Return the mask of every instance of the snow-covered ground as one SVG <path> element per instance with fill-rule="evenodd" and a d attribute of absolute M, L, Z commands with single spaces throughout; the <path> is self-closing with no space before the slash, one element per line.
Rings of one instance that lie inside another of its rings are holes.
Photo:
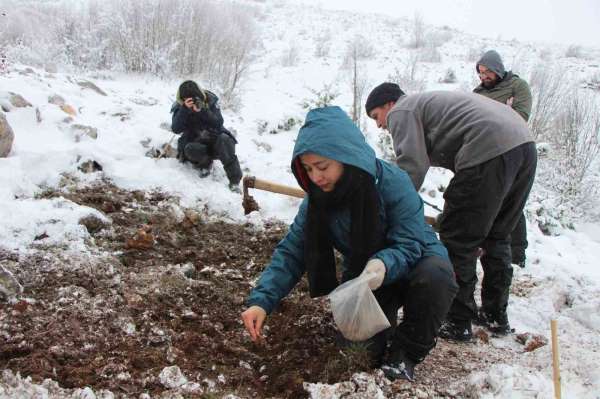
<path fill-rule="evenodd" d="M 228 191 L 225 174 L 217 161 L 211 176 L 201 180 L 195 170 L 170 158 L 155 159 L 144 155 L 151 148 L 171 141 L 172 133 L 160 125 L 170 123 L 170 107 L 180 80 L 167 80 L 109 72 L 88 75 L 65 72 L 52 73 L 23 65 L 12 65 L 0 78 L 0 102 L 8 105 L 9 92 L 21 94 L 33 107 L 11 108 L 5 115 L 16 136 L 11 155 L 0 160 L 0 248 L 25 253 L 38 250 L 36 244 L 61 245 L 72 251 L 89 251 L 88 231 L 77 222 L 87 214 L 105 217 L 94 209 L 83 207 L 63 198 L 38 199 L 46 188 L 58 188 L 67 180 L 86 184 L 104 177 L 123 189 L 152 191 L 156 189 L 180 197 L 182 206 L 201 209 L 207 205 L 215 218 L 259 224 L 271 218 L 292 221 L 299 200 L 252 190 L 262 211 L 244 217 L 240 195 Z M 351 109 L 350 70 L 341 67 L 347 42 L 358 33 L 373 44 L 374 55 L 363 63 L 368 73 L 367 91 L 406 64 L 410 51 L 399 38 L 407 39 L 411 24 L 406 20 L 394 20 L 375 15 L 325 11 L 309 7 L 263 5 L 266 18 L 261 22 L 264 48 L 242 85 L 240 110 L 224 110 L 226 125 L 237 132 L 237 151 L 244 173 L 288 185 L 296 185 L 288 165 L 299 125 L 269 133 L 290 118 L 302 120 L 306 112 L 301 103 L 315 99 L 315 92 L 330 84 L 340 94 L 333 103 Z M 575 230 L 557 229 L 555 236 L 543 235 L 532 217 L 528 227 L 529 243 L 527 268 L 515 270 L 514 284 L 525 288 L 523 295 L 511 295 L 509 317 L 514 329 L 550 337 L 550 319 L 558 321 L 563 398 L 600 398 L 600 269 L 597 262 L 600 251 L 600 223 L 575 224 Z M 539 48 L 534 44 L 498 41 L 441 29 L 450 39 L 438 48 L 441 61 L 420 63 L 417 73 L 428 89 L 469 90 L 476 84 L 474 61 L 467 56 L 473 49 L 496 48 L 508 64 L 529 70 L 550 53 L 574 75 L 582 79 L 599 70 L 600 52 L 591 48 L 590 59 L 561 58 L 564 48 Z M 516 358 L 516 364 L 496 364 L 491 368 L 474 371 L 464 384 L 471 384 L 479 397 L 553 397 L 552 356 L 549 345 Z M 437 187 L 447 184 L 451 173 L 434 169 L 428 176 L 422 198 L 440 207 L 444 203 Z M 365 135 L 381 155 L 386 150 L 379 145 L 381 135 L 372 121 L 363 121 Z M 326 28 L 330 32 L 331 44 L 328 57 L 314 57 L 316 42 Z M 58 94 L 77 111 L 69 122 L 69 115 L 47 99 Z M 102 166 L 102 172 L 84 173 L 77 168 L 92 159 Z M 518 349 L 520 345 L 507 338 L 491 340 L 493 346 Z M 76 124 L 97 128 L 97 138 L 82 135 Z M 456 84 L 440 83 L 449 67 L 456 73 Z M 77 83 L 90 80 L 105 92 L 106 97 Z M 428 207 L 427 213 L 435 215 L 436 211 Z"/>

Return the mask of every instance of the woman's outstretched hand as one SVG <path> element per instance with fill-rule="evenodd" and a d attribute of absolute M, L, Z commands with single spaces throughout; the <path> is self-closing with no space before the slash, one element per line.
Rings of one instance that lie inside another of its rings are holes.
<path fill-rule="evenodd" d="M 246 329 L 249 333 L 253 342 L 257 342 L 263 339 L 262 333 L 262 329 L 264 321 L 266 318 L 266 311 L 259 306 L 254 305 L 250 307 L 241 314 L 241 317 L 244 323 Z"/>

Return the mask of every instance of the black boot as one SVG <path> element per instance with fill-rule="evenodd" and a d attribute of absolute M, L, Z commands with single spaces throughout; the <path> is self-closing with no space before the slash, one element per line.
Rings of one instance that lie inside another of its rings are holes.
<path fill-rule="evenodd" d="M 495 315 L 492 313 L 483 311 L 481 308 L 478 312 L 477 317 L 473 322 L 486 328 L 491 332 L 498 335 L 503 336 L 513 332 L 508 321 L 506 313 L 502 312 L 501 314 Z"/>
<path fill-rule="evenodd" d="M 388 359 L 382 366 L 381 369 L 386 377 L 391 381 L 394 381 L 398 379 L 402 379 L 414 382 L 415 374 L 414 370 L 417 363 L 408 357 L 402 349 L 391 352 Z"/>
<path fill-rule="evenodd" d="M 461 342 L 471 342 L 473 337 L 471 324 L 471 320 L 465 321 L 456 321 L 446 320 L 442 325 L 439 331 L 439 337 L 449 340 Z"/>

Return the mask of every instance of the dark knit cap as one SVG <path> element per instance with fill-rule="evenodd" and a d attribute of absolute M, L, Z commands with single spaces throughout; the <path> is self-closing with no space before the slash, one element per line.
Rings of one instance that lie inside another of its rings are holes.
<path fill-rule="evenodd" d="M 365 104 L 365 108 L 368 116 L 374 108 L 385 105 L 389 102 L 396 102 L 399 98 L 405 94 L 400 88 L 397 84 L 389 82 L 384 82 L 373 89 L 368 96 Z"/>

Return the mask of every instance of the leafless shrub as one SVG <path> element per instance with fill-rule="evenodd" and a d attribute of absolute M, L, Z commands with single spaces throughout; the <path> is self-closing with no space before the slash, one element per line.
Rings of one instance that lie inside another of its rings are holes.
<path fill-rule="evenodd" d="M 549 61 L 552 59 L 553 55 L 552 50 L 549 48 L 545 48 L 540 51 L 539 58 L 543 61 Z"/>
<path fill-rule="evenodd" d="M 600 90 L 600 72 L 596 72 L 587 79 L 585 80 L 584 85 L 587 88 L 595 90 Z"/>
<path fill-rule="evenodd" d="M 284 52 L 281 58 L 281 65 L 285 67 L 289 67 L 297 65 L 299 58 L 299 49 L 297 43 L 291 42 L 285 50 L 284 48 Z"/>
<path fill-rule="evenodd" d="M 584 53 L 583 55 L 582 47 L 578 45 L 570 45 L 565 52 L 565 57 L 580 58 L 584 58 Z"/>
<path fill-rule="evenodd" d="M 529 126 L 533 134 L 536 139 L 544 139 L 552 125 L 554 117 L 557 113 L 562 100 L 563 101 L 567 86 L 566 80 L 564 76 L 565 70 L 557 64 L 550 64 L 545 63 L 536 65 L 533 70 L 529 80 L 531 88 L 533 100 L 532 111 L 529 121 Z"/>
<path fill-rule="evenodd" d="M 452 68 L 448 68 L 445 73 L 444 77 L 440 80 L 442 83 L 446 83 L 450 84 L 458 82 L 457 81 L 456 73 L 455 72 Z"/>
<path fill-rule="evenodd" d="M 50 59 L 56 64 L 71 65 L 84 70 L 119 69 L 129 72 L 147 72 L 161 76 L 201 76 L 203 81 L 216 86 L 228 97 L 232 95 L 253 59 L 253 50 L 258 46 L 256 25 L 257 13 L 253 8 L 228 1 L 194 0 L 143 0 L 128 2 L 113 0 L 83 0 L 79 2 L 16 0 L 0 0 L 0 7 L 11 9 L 10 23 L 0 26 L 0 43 L 17 61 L 41 66 Z"/>
<path fill-rule="evenodd" d="M 424 47 L 419 50 L 419 61 L 424 62 L 438 63 L 441 62 L 441 55 L 439 51 L 436 47 L 431 45 L 429 43 Z"/>
<path fill-rule="evenodd" d="M 477 47 L 470 47 L 467 52 L 467 60 L 475 63 L 476 62 L 481 58 L 485 51 L 485 46 L 481 45 L 483 46 Z"/>
<path fill-rule="evenodd" d="M 412 23 L 411 40 L 409 45 L 414 48 L 422 48 L 425 44 L 426 28 L 422 14 L 416 12 L 413 19 Z"/>
<path fill-rule="evenodd" d="M 555 121 L 551 139 L 555 147 L 559 148 L 560 157 L 559 162 L 563 180 L 557 189 L 565 197 L 570 197 L 578 193 L 581 189 L 581 184 L 586 176 L 592 163 L 600 152 L 600 113 L 597 112 L 600 105 L 594 93 L 587 90 L 573 88 L 561 101 L 562 107 Z"/>
<path fill-rule="evenodd" d="M 440 30 L 436 31 L 432 31 L 426 35 L 425 42 L 429 45 L 435 47 L 440 47 L 445 43 L 451 40 L 453 36 L 452 32 L 448 30 Z"/>
<path fill-rule="evenodd" d="M 403 68 L 395 68 L 394 72 L 387 77 L 389 81 L 397 83 L 405 93 L 415 93 L 423 91 L 426 86 L 424 79 L 419 75 L 418 68 L 419 56 L 417 52 L 409 52 L 409 56 L 405 58 Z"/>
<path fill-rule="evenodd" d="M 315 51 L 314 53 L 315 57 L 319 58 L 328 57 L 331 46 L 331 40 L 332 38 L 331 31 L 327 29 L 318 35 L 315 39 Z"/>

